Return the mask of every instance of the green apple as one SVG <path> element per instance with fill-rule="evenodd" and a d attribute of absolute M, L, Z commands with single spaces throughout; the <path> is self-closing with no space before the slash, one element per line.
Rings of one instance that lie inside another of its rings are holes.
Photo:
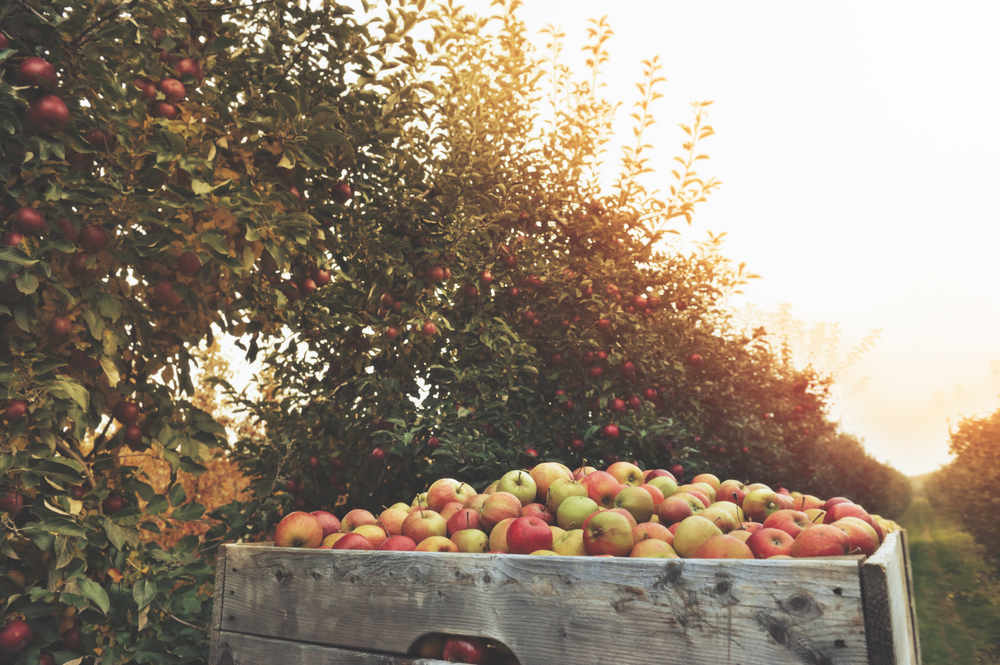
<path fill-rule="evenodd" d="M 647 522 L 653 514 L 654 505 L 652 496 L 643 488 L 636 486 L 628 486 L 620 491 L 616 496 L 614 502 L 614 507 L 623 509 L 629 512 L 634 518 L 637 523 Z"/>
<path fill-rule="evenodd" d="M 587 554 L 583 541 L 583 530 L 578 528 L 566 531 L 560 536 L 554 540 L 553 549 L 556 553 L 565 556 L 586 556 Z"/>
<path fill-rule="evenodd" d="M 658 539 L 648 539 L 637 542 L 633 547 L 629 556 L 635 558 L 679 558 L 678 554 L 669 543 Z"/>
<path fill-rule="evenodd" d="M 497 492 L 507 492 L 518 498 L 522 506 L 534 502 L 537 491 L 537 486 L 530 474 L 522 470 L 516 470 L 505 473 L 499 480 L 497 484 Z"/>
<path fill-rule="evenodd" d="M 465 529 L 456 532 L 451 536 L 451 540 L 458 548 L 458 552 L 471 553 L 483 553 L 489 550 L 489 536 L 484 532 L 478 529 Z"/>
<path fill-rule="evenodd" d="M 549 509 L 554 513 L 558 513 L 558 509 L 562 502 L 570 496 L 588 496 L 587 488 L 581 483 L 575 480 L 556 479 L 549 488 L 546 502 Z"/>
<path fill-rule="evenodd" d="M 587 496 L 571 496 L 561 503 L 557 512 L 557 525 L 565 530 L 577 529 L 581 528 L 584 521 L 591 515 L 599 510 L 599 507 L 595 501 Z"/>
<path fill-rule="evenodd" d="M 699 515 L 694 515 L 681 520 L 674 534 L 673 548 L 682 558 L 694 558 L 698 547 L 711 536 L 722 535 L 721 529 L 711 521 Z"/>
<path fill-rule="evenodd" d="M 676 482 L 673 478 L 666 476 L 658 476 L 649 480 L 648 483 L 661 491 L 665 499 L 670 497 L 678 492 L 678 486 Z"/>

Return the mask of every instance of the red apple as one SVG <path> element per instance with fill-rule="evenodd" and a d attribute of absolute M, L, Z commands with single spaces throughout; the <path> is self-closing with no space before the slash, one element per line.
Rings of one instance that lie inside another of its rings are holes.
<path fill-rule="evenodd" d="M 17 80 L 19 85 L 24 86 L 39 86 L 50 89 L 58 87 L 58 81 L 56 69 L 50 62 L 38 57 L 29 57 L 22 61 L 17 71 Z"/>
<path fill-rule="evenodd" d="M 314 515 L 301 511 L 294 511 L 285 516 L 276 527 L 274 537 L 274 543 L 276 547 L 287 547 L 318 548 L 324 539 L 324 529 L 319 519 Z"/>
<path fill-rule="evenodd" d="M 611 510 L 596 513 L 590 516 L 583 530 L 584 547 L 589 555 L 609 554 L 613 556 L 629 556 L 634 544 L 631 524 L 623 515 Z"/>
<path fill-rule="evenodd" d="M 643 522 L 633 528 L 633 539 L 636 544 L 643 540 L 654 539 L 661 540 L 669 544 L 673 543 L 673 535 L 667 527 L 660 523 L 648 522 Z"/>
<path fill-rule="evenodd" d="M 331 544 L 331 549 L 338 550 L 369 550 L 373 549 L 371 541 L 362 534 L 351 532 L 344 535 Z"/>
<path fill-rule="evenodd" d="M 412 539 L 403 535 L 393 535 L 386 539 L 377 549 L 387 551 L 414 551 L 416 547 L 416 542 Z"/>
<path fill-rule="evenodd" d="M 47 231 L 47 225 L 45 217 L 34 208 L 26 207 L 22 207 L 14 213 L 11 219 L 17 232 L 25 236 L 41 236 Z"/>
<path fill-rule="evenodd" d="M 438 513 L 429 509 L 422 509 L 410 514 L 403 523 L 401 527 L 401 533 L 411 538 L 419 545 L 423 540 L 435 536 L 447 537 L 447 521 Z"/>
<path fill-rule="evenodd" d="M 783 509 L 775 512 L 766 517 L 763 523 L 764 528 L 774 528 L 783 531 L 789 535 L 794 539 L 805 529 L 813 526 L 813 524 L 805 513 L 793 510 L 787 510 Z"/>
<path fill-rule="evenodd" d="M 153 117 L 160 118 L 165 118 L 169 120 L 175 119 L 179 114 L 179 110 L 177 106 L 165 101 L 155 101 L 150 108 L 150 112 Z"/>
<path fill-rule="evenodd" d="M 722 534 L 709 537 L 695 551 L 695 558 L 712 559 L 755 559 L 754 554 L 744 541 L 728 534 Z"/>
<path fill-rule="evenodd" d="M 756 559 L 766 559 L 776 555 L 791 555 L 791 550 L 794 540 L 786 531 L 765 527 L 750 535 L 746 542 Z"/>
<path fill-rule="evenodd" d="M 697 367 L 703 365 L 703 358 L 699 354 L 695 353 L 688 357 L 687 361 L 690 366 Z"/>
<path fill-rule="evenodd" d="M 16 653 L 25 647 L 31 642 L 33 635 L 32 629 L 26 621 L 19 619 L 11 619 L 4 624 L 0 629 L 0 653 L 8 655 Z"/>
<path fill-rule="evenodd" d="M 427 337 L 431 337 L 437 333 L 437 327 L 435 323 L 431 321 L 426 321 L 423 325 L 421 330 L 423 335 Z"/>
<path fill-rule="evenodd" d="M 135 404 L 127 400 L 120 400 L 113 408 L 112 414 L 116 420 L 125 425 L 132 424 L 137 421 L 141 413 L 139 407 Z"/>
<path fill-rule="evenodd" d="M 432 483 L 427 492 L 427 504 L 430 509 L 435 511 L 440 512 L 445 505 L 451 502 L 458 502 L 463 503 L 469 497 L 475 495 L 475 490 L 469 485 L 450 478 L 441 478 Z"/>
<path fill-rule="evenodd" d="M 163 93 L 166 101 L 171 103 L 179 101 L 185 97 L 186 91 L 184 85 L 176 79 L 172 78 L 165 78 L 157 84 L 157 88 Z"/>
<path fill-rule="evenodd" d="M 580 481 L 588 491 L 588 496 L 601 507 L 609 509 L 614 507 L 615 498 L 620 490 L 621 485 L 615 477 L 604 471 L 595 471 L 582 478 Z"/>
<path fill-rule="evenodd" d="M 69 118 L 69 111 L 62 99 L 54 95 L 43 95 L 33 101 L 26 112 L 25 117 L 29 124 L 37 131 L 44 134 L 50 134 L 63 130 Z"/>
<path fill-rule="evenodd" d="M 81 229 L 79 237 L 79 244 L 85 251 L 92 254 L 98 252 L 106 246 L 110 239 L 109 233 L 99 226 L 88 226 Z"/>
<path fill-rule="evenodd" d="M 500 521 L 510 518 L 519 518 L 523 506 L 518 498 L 509 492 L 497 491 L 484 500 L 480 514 L 480 525 L 486 532 L 490 532 Z"/>
<path fill-rule="evenodd" d="M 353 509 L 347 513 L 341 521 L 340 531 L 345 532 L 353 532 L 357 527 L 368 524 L 376 524 L 377 520 L 371 512 L 363 509 Z"/>
<path fill-rule="evenodd" d="M 329 512 L 320 510 L 310 512 L 310 514 L 317 518 L 322 528 L 324 538 L 331 534 L 339 531 L 341 527 L 341 522 L 336 516 Z"/>
<path fill-rule="evenodd" d="M 60 238 L 74 243 L 78 243 L 80 235 L 68 218 L 64 217 L 61 217 L 54 220 L 53 225 L 58 228 Z"/>
<path fill-rule="evenodd" d="M 22 241 L 24 236 L 22 234 L 15 231 L 11 231 L 4 234 L 0 239 L 0 245 L 15 247 L 19 245 Z"/>
<path fill-rule="evenodd" d="M 77 626 L 72 626 L 61 633 L 61 638 L 63 646 L 66 650 L 72 651 L 78 653 L 82 653 L 83 647 L 82 630 Z"/>
<path fill-rule="evenodd" d="M 8 422 L 19 419 L 27 413 L 29 404 L 26 400 L 15 399 L 7 402 L 5 406 L 3 416 Z"/>
<path fill-rule="evenodd" d="M 842 555 L 850 553 L 850 542 L 846 533 L 839 528 L 829 524 L 820 524 L 804 530 L 796 537 L 793 543 L 791 553 L 792 557 L 813 557 Z"/>
<path fill-rule="evenodd" d="M 177 269 L 180 274 L 187 277 L 196 277 L 200 271 L 202 266 L 201 261 L 195 253 L 190 251 L 185 251 L 177 258 Z"/>
<path fill-rule="evenodd" d="M 553 543 L 552 532 L 546 522 L 536 517 L 527 516 L 515 519 L 508 528 L 506 535 L 507 546 L 510 553 L 517 554 L 529 554 L 537 550 L 551 550 Z"/>
<path fill-rule="evenodd" d="M 871 557 L 879 547 L 879 539 L 874 529 L 868 523 L 861 519 L 853 517 L 846 517 L 830 524 L 841 529 L 847 535 L 850 546 L 849 553 L 854 554 L 863 554 Z"/>
<path fill-rule="evenodd" d="M 633 558 L 680 558 L 669 543 L 658 539 L 647 539 L 645 540 L 637 541 L 630 552 L 629 556 Z"/>
<path fill-rule="evenodd" d="M 490 662 L 491 653 L 487 646 L 487 642 L 483 637 L 447 636 L 445 639 L 442 657 L 444 661 L 474 665 L 485 665 Z"/>
<path fill-rule="evenodd" d="M 204 71 L 200 63 L 191 58 L 183 58 L 174 65 L 174 71 L 179 77 L 190 76 L 198 80 L 199 84 L 204 79 L 205 75 Z"/>
<path fill-rule="evenodd" d="M 340 182 L 335 185 L 331 191 L 331 198 L 337 203 L 342 205 L 347 203 L 353 197 L 353 192 L 350 184 L 344 182 Z"/>
<path fill-rule="evenodd" d="M 124 500 L 122 497 L 115 495 L 111 495 L 102 500 L 102 512 L 106 515 L 111 515 L 116 513 L 123 509 L 126 505 Z"/>
<path fill-rule="evenodd" d="M 117 146 L 117 138 L 111 133 L 100 128 L 96 128 L 86 133 L 84 139 L 91 145 L 100 150 L 107 152 L 112 152 Z"/>
<path fill-rule="evenodd" d="M 546 505 L 539 503 L 531 503 L 523 506 L 521 513 L 522 517 L 530 516 L 540 519 L 551 526 L 556 524 L 556 518 L 554 512 L 549 509 Z"/>
<path fill-rule="evenodd" d="M 14 490 L 8 490 L 0 495 L 0 512 L 5 512 L 13 515 L 19 512 L 23 506 L 23 496 L 18 492 Z"/>

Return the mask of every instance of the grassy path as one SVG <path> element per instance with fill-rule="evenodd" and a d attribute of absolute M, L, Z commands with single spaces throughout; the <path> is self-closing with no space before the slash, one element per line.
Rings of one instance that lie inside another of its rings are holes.
<path fill-rule="evenodd" d="M 991 569 L 983 559 L 971 536 L 963 532 L 948 518 L 935 512 L 925 497 L 917 497 L 901 522 L 909 534 L 923 665 L 1000 665 L 1000 583 L 996 567 Z"/>

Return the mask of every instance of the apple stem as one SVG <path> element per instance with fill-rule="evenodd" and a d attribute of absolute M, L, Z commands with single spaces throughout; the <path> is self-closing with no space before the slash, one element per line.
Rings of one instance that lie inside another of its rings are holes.
<path fill-rule="evenodd" d="M 390 537 L 390 533 L 389 533 L 387 528 L 381 521 L 377 521 L 377 525 L 380 526 L 385 533 L 387 538 Z"/>

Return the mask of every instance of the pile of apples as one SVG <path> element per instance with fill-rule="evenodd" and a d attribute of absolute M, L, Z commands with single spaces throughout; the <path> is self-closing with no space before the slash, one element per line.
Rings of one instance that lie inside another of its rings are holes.
<path fill-rule="evenodd" d="M 364 509 L 351 510 L 340 520 L 328 511 L 293 512 L 284 517 L 275 529 L 274 545 L 282 547 L 326 548 L 336 550 L 375 550 L 521 554 L 532 555 L 758 559 L 873 554 L 888 533 L 900 527 L 843 497 L 824 498 L 733 480 L 721 481 L 713 474 L 697 474 L 689 484 L 680 484 L 672 473 L 663 469 L 644 470 L 632 463 L 619 460 L 603 471 L 587 466 L 572 470 L 560 463 L 543 462 L 528 470 L 510 470 L 479 494 L 469 485 L 450 478 L 440 478 L 409 504 L 397 503 L 376 515 Z"/>

